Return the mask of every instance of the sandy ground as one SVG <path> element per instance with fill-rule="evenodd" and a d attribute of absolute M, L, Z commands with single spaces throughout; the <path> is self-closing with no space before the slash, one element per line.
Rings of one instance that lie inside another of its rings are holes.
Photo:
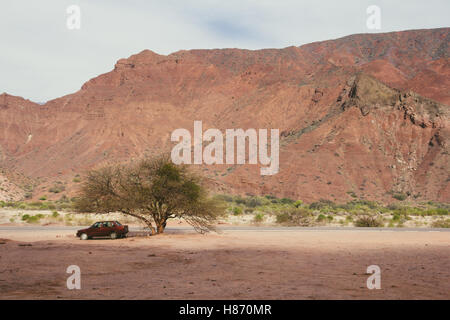
<path fill-rule="evenodd" d="M 203 235 L 192 233 L 159 235 L 161 236 L 111 240 L 107 239 L 83 241 L 76 239 L 72 231 L 41 231 L 33 232 L 0 230 L 0 299 L 450 299 L 450 232 L 415 232 L 331 230 L 305 231 L 229 231 L 218 234 Z M 81 270 L 81 290 L 68 290 L 66 286 L 66 268 L 70 265 L 78 265 Z M 366 286 L 366 268 L 370 265 L 378 265 L 381 269 L 381 290 L 369 290 Z"/>

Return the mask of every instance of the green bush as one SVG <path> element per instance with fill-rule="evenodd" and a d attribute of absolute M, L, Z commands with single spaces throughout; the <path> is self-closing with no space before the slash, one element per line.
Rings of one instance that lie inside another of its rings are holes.
<path fill-rule="evenodd" d="M 310 209 L 317 210 L 329 208 L 336 208 L 336 205 L 333 201 L 324 199 L 320 199 L 319 201 L 311 203 L 309 206 Z"/>
<path fill-rule="evenodd" d="M 62 182 L 59 181 L 57 182 L 52 186 L 54 187 L 49 188 L 48 191 L 54 193 L 59 193 L 65 191 L 65 187 Z"/>
<path fill-rule="evenodd" d="M 38 223 L 41 218 L 42 217 L 40 217 L 37 215 L 33 216 L 31 216 L 27 219 L 27 223 Z"/>
<path fill-rule="evenodd" d="M 258 198 L 256 197 L 252 197 L 248 199 L 245 201 L 245 205 L 251 208 L 256 208 L 254 207 L 260 206 L 262 205 L 262 201 Z"/>
<path fill-rule="evenodd" d="M 254 218 L 254 222 L 259 223 L 263 222 L 264 218 L 264 214 L 260 213 L 259 213 L 255 215 Z"/>
<path fill-rule="evenodd" d="M 244 205 L 246 202 L 246 200 L 240 196 L 235 196 L 237 197 L 234 197 L 233 201 L 237 204 Z"/>
<path fill-rule="evenodd" d="M 43 205 L 43 202 L 39 201 L 33 201 L 35 202 L 30 202 L 28 205 L 32 207 L 39 207 Z"/>
<path fill-rule="evenodd" d="M 288 209 L 282 210 L 276 217 L 276 222 L 282 224 L 288 225 L 303 226 L 308 226 L 312 224 L 314 217 L 308 209 L 304 208 L 297 208 L 293 207 Z"/>
<path fill-rule="evenodd" d="M 395 193 L 391 196 L 394 198 L 400 201 L 402 201 L 406 199 L 407 197 L 407 195 L 403 193 Z"/>
<path fill-rule="evenodd" d="M 253 213 L 255 209 L 253 208 L 245 208 L 244 211 L 247 215 L 248 214 Z"/>
<path fill-rule="evenodd" d="M 336 205 L 335 209 L 340 209 L 345 211 L 348 212 L 360 211 L 360 210 L 364 211 L 368 211 L 373 210 L 383 211 L 383 209 L 377 202 L 366 200 L 353 200 L 351 201 L 350 201 L 345 204 Z"/>
<path fill-rule="evenodd" d="M 28 223 L 37 223 L 41 220 L 40 219 L 44 217 L 44 215 L 43 214 L 39 214 L 32 216 L 26 214 L 21 217 L 22 220 L 27 222 Z"/>
<path fill-rule="evenodd" d="M 383 227 L 384 224 L 377 218 L 378 217 L 365 215 L 358 218 L 354 223 L 355 226 L 358 227 Z"/>
<path fill-rule="evenodd" d="M 297 208 L 299 208 L 303 203 L 303 201 L 302 200 L 298 200 L 294 202 L 294 206 Z"/>
<path fill-rule="evenodd" d="M 280 198 L 280 203 L 285 204 L 293 204 L 294 202 L 295 201 L 289 198 L 282 198 L 281 200 Z"/>
<path fill-rule="evenodd" d="M 65 190 L 61 189 L 63 188 L 56 187 L 52 187 L 48 189 L 49 192 L 54 193 L 59 193 Z"/>
<path fill-rule="evenodd" d="M 234 197 L 227 195 L 218 194 L 214 196 L 215 199 L 220 201 L 227 202 L 233 202 L 233 198 Z"/>
<path fill-rule="evenodd" d="M 450 219 L 439 219 L 441 220 L 434 221 L 431 226 L 434 228 L 450 228 Z"/>
<path fill-rule="evenodd" d="M 233 207 L 232 211 L 234 215 L 241 215 L 243 212 L 241 207 Z"/>

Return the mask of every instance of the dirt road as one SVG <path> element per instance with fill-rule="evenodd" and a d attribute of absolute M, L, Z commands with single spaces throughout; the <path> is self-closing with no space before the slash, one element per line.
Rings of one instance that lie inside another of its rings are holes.
<path fill-rule="evenodd" d="M 99 240 L 81 241 L 74 237 L 73 229 L 16 230 L 0 228 L 0 299 L 385 299 L 450 299 L 450 232 L 440 231 L 415 231 L 397 232 L 390 230 L 336 230 L 292 229 L 288 232 L 281 230 L 226 230 L 219 234 L 199 235 L 180 228 L 178 232 L 152 237 L 138 237 L 116 240 Z M 81 290 L 68 290 L 66 286 L 66 268 L 70 265 L 78 265 L 81 271 Z M 368 265 L 378 265 L 381 269 L 381 290 L 369 290 L 366 286 Z"/>

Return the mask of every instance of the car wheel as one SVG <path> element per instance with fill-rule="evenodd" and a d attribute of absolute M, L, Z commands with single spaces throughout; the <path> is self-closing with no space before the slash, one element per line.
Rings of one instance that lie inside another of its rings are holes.
<path fill-rule="evenodd" d="M 117 234 L 114 232 L 110 234 L 111 239 L 116 239 L 117 238 Z"/>
<path fill-rule="evenodd" d="M 88 235 L 86 233 L 82 233 L 84 234 L 81 234 L 80 239 L 83 240 L 87 240 L 88 239 Z"/>

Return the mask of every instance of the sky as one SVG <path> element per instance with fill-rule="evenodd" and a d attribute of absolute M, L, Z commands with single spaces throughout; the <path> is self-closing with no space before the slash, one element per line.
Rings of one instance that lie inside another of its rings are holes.
<path fill-rule="evenodd" d="M 304 1 L 300 0 L 158 0 L 42 0 L 38 1 L 2 0 L 0 6 L 0 91 L 26 98 L 36 102 L 44 102 L 79 90 L 83 83 L 98 75 L 113 70 L 116 61 L 146 49 L 162 54 L 169 54 L 180 50 L 220 48 L 243 48 L 247 49 L 280 48 L 336 38 L 357 33 L 387 32 L 414 29 L 449 27 L 450 0 L 345 0 L 341 1 L 329 0 Z M 366 21 L 374 14 L 366 9 L 373 4 L 380 8 L 380 29 L 368 29 Z M 66 9 L 75 4 L 80 10 L 80 28 L 69 29 L 66 20 L 73 21 L 73 12 Z"/>

